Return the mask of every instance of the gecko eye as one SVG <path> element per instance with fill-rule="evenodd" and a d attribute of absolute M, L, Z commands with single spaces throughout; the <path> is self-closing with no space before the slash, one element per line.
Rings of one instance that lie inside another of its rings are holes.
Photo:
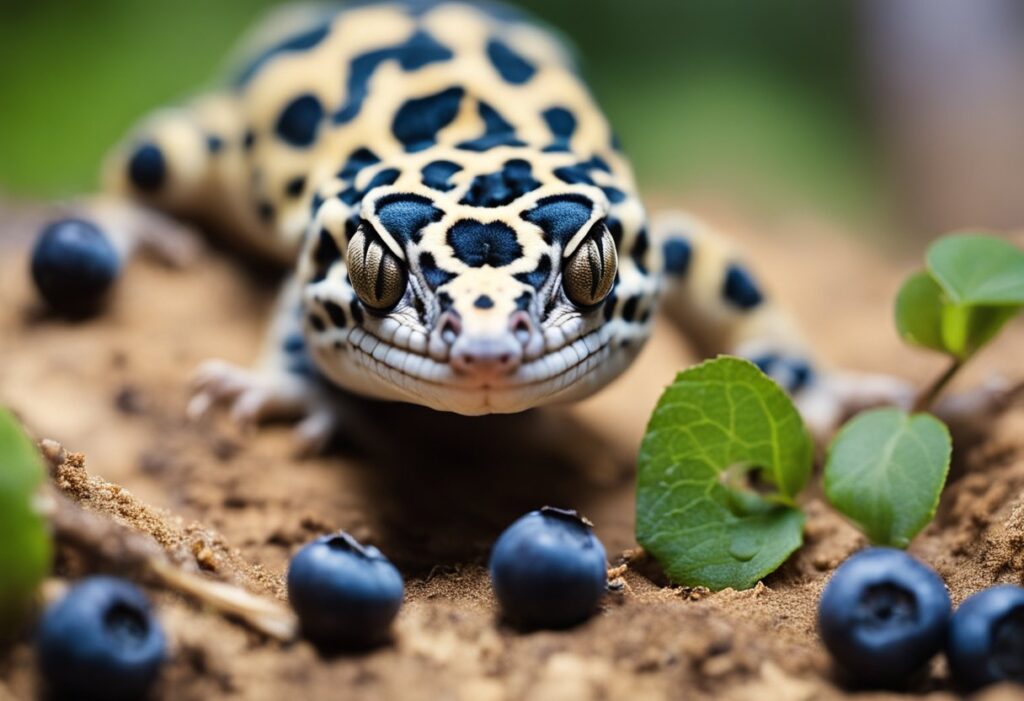
<path fill-rule="evenodd" d="M 570 301 L 581 308 L 591 308 L 602 302 L 612 289 L 617 270 L 617 254 L 614 241 L 608 228 L 603 222 L 598 222 L 592 229 L 586 238 L 563 266 L 563 288 Z"/>
<path fill-rule="evenodd" d="M 407 275 L 402 263 L 387 247 L 368 224 L 363 223 L 350 240 L 347 250 L 347 267 L 350 280 L 357 296 L 366 306 L 375 311 L 385 312 L 395 307 L 404 295 L 407 283 Z"/>

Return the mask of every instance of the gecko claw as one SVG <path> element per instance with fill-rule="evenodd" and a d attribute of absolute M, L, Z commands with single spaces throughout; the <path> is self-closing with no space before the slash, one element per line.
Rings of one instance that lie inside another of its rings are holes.
<path fill-rule="evenodd" d="M 192 380 L 192 396 L 186 408 L 188 419 L 198 422 L 207 421 L 215 407 L 225 406 L 232 423 L 245 433 L 253 433 L 260 424 L 273 420 L 293 421 L 297 452 L 304 457 L 324 452 L 340 423 L 340 409 L 314 381 L 293 375 L 266 373 L 244 369 L 221 360 L 210 360 L 199 366 Z"/>

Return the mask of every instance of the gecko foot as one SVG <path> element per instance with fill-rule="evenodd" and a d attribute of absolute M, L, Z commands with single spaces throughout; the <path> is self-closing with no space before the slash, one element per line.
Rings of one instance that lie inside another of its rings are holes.
<path fill-rule="evenodd" d="M 913 386 L 905 380 L 891 376 L 848 372 L 835 372 L 820 375 L 796 396 L 796 404 L 808 428 L 818 441 L 827 442 L 843 421 L 859 412 L 873 407 L 884 406 L 910 407 L 915 396 Z"/>
<path fill-rule="evenodd" d="M 188 417 L 194 421 L 204 421 L 217 406 L 226 406 L 233 422 L 244 430 L 251 430 L 261 423 L 272 419 L 293 422 L 298 453 L 308 456 L 322 453 L 341 424 L 341 409 L 315 380 L 293 374 L 264 372 L 246 369 L 221 360 L 209 360 L 200 365 L 192 380 L 192 397 L 187 408 Z"/>

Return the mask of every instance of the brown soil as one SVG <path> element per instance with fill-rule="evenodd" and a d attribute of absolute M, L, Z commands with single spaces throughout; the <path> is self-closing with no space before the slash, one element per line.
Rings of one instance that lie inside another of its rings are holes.
<path fill-rule="evenodd" d="M 407 577 L 407 595 L 391 645 L 365 655 L 322 659 L 307 643 L 276 644 L 173 593 L 151 590 L 174 647 L 159 699 L 445 699 L 481 701 L 509 699 L 826 699 L 846 697 L 815 635 L 815 602 L 832 568 L 865 542 L 810 490 L 805 548 L 752 591 L 720 593 L 665 587 L 651 566 L 629 569 L 623 590 L 609 596 L 602 613 L 568 632 L 519 632 L 499 622 L 484 566 L 489 546 L 503 527 L 528 509 L 550 504 L 577 508 L 592 519 L 614 562 L 633 546 L 633 460 L 648 412 L 674 372 L 693 360 L 683 340 L 665 324 L 628 375 L 597 397 L 573 408 L 537 411 L 524 416 L 467 420 L 402 407 L 367 406 L 367 427 L 322 459 L 295 460 L 285 428 L 270 427 L 255 436 L 240 436 L 223 418 L 203 427 L 185 422 L 186 380 L 197 363 L 212 356 L 247 364 L 257 351 L 274 284 L 221 253 L 212 253 L 188 271 L 172 271 L 143 260 L 131 265 L 107 314 L 90 322 L 69 324 L 50 317 L 38 306 L 25 274 L 25 246 L 36 215 L 7 212 L 0 240 L 0 400 L 14 408 L 38 438 L 52 438 L 85 455 L 88 471 L 122 486 L 157 510 L 120 508 L 117 489 L 76 494 L 87 504 L 149 534 L 200 570 L 279 598 L 288 556 L 314 535 L 343 527 L 387 552 Z M 731 218 L 778 297 L 792 304 L 825 357 L 837 365 L 927 379 L 941 368 L 941 361 L 901 346 L 889 321 L 891 298 L 914 257 L 854 243 L 818 221 L 796 218 L 767 225 Z M 986 441 L 958 454 L 960 466 L 943 498 L 938 518 L 911 547 L 946 578 L 955 601 L 996 582 L 1024 582 L 1024 409 L 1018 406 L 993 425 Z M 37 688 L 30 646 L 21 643 L 0 658 L 0 698 L 33 698 Z M 961 386 L 998 371 L 1019 376 L 1024 329 L 1018 324 L 980 358 Z M 944 664 L 940 661 L 908 691 L 934 698 L 952 698 Z M 65 555 L 61 574 L 78 575 L 83 564 Z M 1013 688 L 991 689 L 985 699 L 1017 697 Z"/>

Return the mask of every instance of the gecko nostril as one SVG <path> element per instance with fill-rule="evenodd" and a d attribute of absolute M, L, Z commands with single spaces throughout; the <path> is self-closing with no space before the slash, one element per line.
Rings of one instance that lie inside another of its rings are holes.
<path fill-rule="evenodd" d="M 441 330 L 441 337 L 444 342 L 450 346 L 450 345 L 454 344 L 461 331 L 460 325 L 454 317 L 449 317 L 443 324 Z"/>
<path fill-rule="evenodd" d="M 513 317 L 510 326 L 512 332 L 517 341 L 524 346 L 529 342 L 533 332 L 533 326 L 529 318 L 525 313 L 517 312 Z"/>

